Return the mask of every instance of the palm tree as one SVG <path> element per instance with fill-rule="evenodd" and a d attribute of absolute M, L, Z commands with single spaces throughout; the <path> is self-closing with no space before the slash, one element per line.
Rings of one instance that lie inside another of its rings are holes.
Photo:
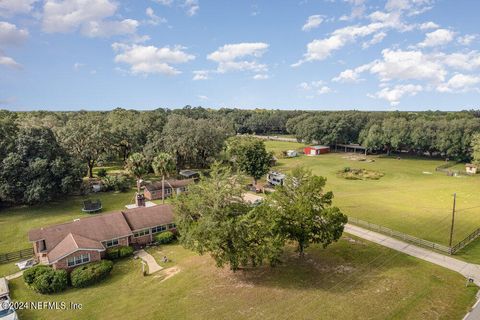
<path fill-rule="evenodd" d="M 128 157 L 125 167 L 127 171 L 135 177 L 137 182 L 137 193 L 140 193 L 140 181 L 142 177 L 148 173 L 148 164 L 146 159 L 144 155 L 140 153 L 134 153 Z"/>
<path fill-rule="evenodd" d="M 163 177 L 162 178 L 162 203 L 164 203 L 165 197 L 165 176 L 169 176 L 170 174 L 175 172 L 176 168 L 175 164 L 174 159 L 170 154 L 166 153 L 160 153 L 153 159 L 152 163 L 152 167 L 156 175 Z"/>

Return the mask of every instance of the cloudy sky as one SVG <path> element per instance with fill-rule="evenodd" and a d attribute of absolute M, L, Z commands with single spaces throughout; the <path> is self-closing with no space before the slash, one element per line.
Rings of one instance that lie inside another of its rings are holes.
<path fill-rule="evenodd" d="M 480 0 L 298 0 L 294 1 L 146 0 L 0 0 L 0 108 L 15 110 L 45 109 L 49 110 L 110 109 L 116 107 L 147 109 L 158 107 L 181 107 L 185 105 L 212 107 L 267 108 L 298 109 L 423 110 L 427 109 L 456 110 L 480 107 Z"/>

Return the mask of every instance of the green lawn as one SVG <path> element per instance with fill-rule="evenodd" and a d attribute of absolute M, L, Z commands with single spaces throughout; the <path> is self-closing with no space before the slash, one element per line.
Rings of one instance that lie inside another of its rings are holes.
<path fill-rule="evenodd" d="M 448 177 L 445 173 L 435 172 L 435 168 L 445 161 L 404 157 L 399 160 L 394 157 L 367 156 L 375 162 L 370 162 L 350 160 L 345 153 L 332 153 L 315 157 L 302 156 L 290 159 L 280 159 L 276 168 L 285 172 L 296 166 L 304 166 L 311 169 L 315 174 L 327 177 L 327 190 L 333 190 L 335 197 L 335 205 L 339 206 L 348 215 L 362 219 L 422 238 L 444 244 L 448 244 L 451 221 L 451 215 L 453 199 L 453 193 L 457 192 L 457 212 L 455 224 L 454 241 L 457 242 L 480 226 L 480 198 L 477 194 L 480 190 L 480 176 L 470 176 Z M 373 170 L 386 174 L 379 180 L 347 180 L 337 176 L 337 172 L 345 167 Z M 267 148 L 275 152 L 283 150 L 301 148 L 302 144 L 274 141 L 266 141 Z"/>
<path fill-rule="evenodd" d="M 306 258 L 302 261 L 289 249 L 283 259 L 283 264 L 275 268 L 266 267 L 233 273 L 226 269 L 217 269 L 209 256 L 198 256 L 177 245 L 165 246 L 149 249 L 157 258 L 167 255 L 172 260 L 165 269 L 153 275 L 142 277 L 140 261 L 131 259 L 116 263 L 110 277 L 105 281 L 93 287 L 82 289 L 70 289 L 63 293 L 51 295 L 40 295 L 27 288 L 21 278 L 11 281 L 12 298 L 16 301 L 62 301 L 82 304 L 82 310 L 59 311 L 45 310 L 19 310 L 20 319 L 105 319 L 327 319 L 461 319 L 475 300 L 476 286 L 465 287 L 465 281 L 461 275 L 362 240 L 345 237 L 325 250 L 315 246 L 307 250 Z M 168 274 L 173 274 L 169 279 L 164 278 Z"/>
<path fill-rule="evenodd" d="M 30 247 L 27 234 L 30 229 L 73 220 L 74 219 L 89 216 L 88 214 L 82 212 L 83 201 L 88 198 L 101 200 L 103 208 L 102 213 L 122 209 L 127 204 L 134 203 L 134 190 L 122 193 L 109 192 L 93 194 L 88 197 L 84 196 L 75 196 L 67 197 L 57 202 L 34 206 L 21 206 L 0 210 L 0 253 L 10 252 Z"/>

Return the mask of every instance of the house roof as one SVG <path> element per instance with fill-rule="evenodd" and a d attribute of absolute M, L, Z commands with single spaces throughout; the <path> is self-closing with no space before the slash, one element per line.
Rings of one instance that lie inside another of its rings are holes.
<path fill-rule="evenodd" d="M 172 206 L 168 204 L 164 204 L 151 207 L 145 207 L 132 209 L 124 211 L 123 214 L 126 220 L 132 231 L 139 230 L 156 226 L 168 224 L 174 222 L 174 216 Z"/>
<path fill-rule="evenodd" d="M 177 188 L 186 186 L 194 182 L 194 180 L 192 179 L 185 179 L 183 180 L 166 180 L 165 183 L 165 188 Z M 159 181 L 157 182 L 151 183 L 145 186 L 145 188 L 149 191 L 161 190 L 162 188 L 162 183 L 163 182 Z"/>
<path fill-rule="evenodd" d="M 34 241 L 45 240 L 47 256 L 50 264 L 80 249 L 102 251 L 106 249 L 101 242 L 132 235 L 132 231 L 154 227 L 160 225 L 164 225 L 174 222 L 174 216 L 172 207 L 167 204 L 150 207 L 143 207 L 78 219 L 71 222 L 35 229 L 29 230 L 29 240 Z"/>
<path fill-rule="evenodd" d="M 178 173 L 181 175 L 188 178 L 196 176 L 200 175 L 199 174 L 198 172 L 191 170 L 182 170 Z"/>
<path fill-rule="evenodd" d="M 317 149 L 315 150 L 321 149 L 325 149 L 329 148 L 329 146 L 317 145 L 313 146 L 310 146 L 306 148 Z"/>
<path fill-rule="evenodd" d="M 32 241 L 45 240 L 47 250 L 51 250 L 56 246 L 70 233 L 85 237 L 92 240 L 103 241 L 130 235 L 132 234 L 131 229 L 120 211 L 111 213 L 77 219 L 71 222 L 35 229 L 29 230 L 29 240 Z"/>
<path fill-rule="evenodd" d="M 473 164 L 465 164 L 466 167 L 473 168 L 477 168 L 477 165 Z"/>
<path fill-rule="evenodd" d="M 105 248 L 100 241 L 93 240 L 76 234 L 69 233 L 65 238 L 56 245 L 47 255 L 49 262 L 52 263 L 80 249 L 85 250 L 98 250 L 102 251 L 106 249 Z"/>

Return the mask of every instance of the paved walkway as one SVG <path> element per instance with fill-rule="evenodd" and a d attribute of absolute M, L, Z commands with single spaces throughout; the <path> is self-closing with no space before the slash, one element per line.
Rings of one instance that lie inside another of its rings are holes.
<path fill-rule="evenodd" d="M 480 265 L 469 263 L 426 249 L 393 238 L 382 234 L 359 227 L 348 223 L 345 227 L 345 232 L 357 236 L 361 238 L 384 246 L 435 264 L 459 273 L 468 278 L 472 278 L 476 285 L 480 286 Z M 476 320 L 480 319 L 480 303 L 477 302 L 470 313 L 465 316 L 464 320 Z"/>
<path fill-rule="evenodd" d="M 156 261 L 153 256 L 149 254 L 149 253 L 142 249 L 138 251 L 134 254 L 137 256 L 145 262 L 148 266 L 148 274 L 152 274 L 163 269 Z"/>
<path fill-rule="evenodd" d="M 17 272 L 13 274 L 9 275 L 5 277 L 8 280 L 10 280 L 21 277 L 22 276 L 24 271 L 23 270 L 18 272 Z"/>

